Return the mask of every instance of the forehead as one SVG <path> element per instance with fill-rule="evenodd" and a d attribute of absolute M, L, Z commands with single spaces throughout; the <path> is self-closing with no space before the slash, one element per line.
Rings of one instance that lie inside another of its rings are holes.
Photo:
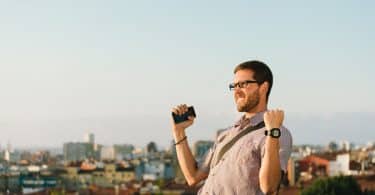
<path fill-rule="evenodd" d="M 240 70 L 236 72 L 234 76 L 234 80 L 235 82 L 247 80 L 254 80 L 254 76 L 253 78 L 254 73 L 253 71 L 248 69 L 243 69 L 245 70 Z"/>

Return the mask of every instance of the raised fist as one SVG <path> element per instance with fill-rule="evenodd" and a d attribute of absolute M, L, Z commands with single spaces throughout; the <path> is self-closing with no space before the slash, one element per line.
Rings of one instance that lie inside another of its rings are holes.
<path fill-rule="evenodd" d="M 187 128 L 193 124 L 195 117 L 191 116 L 189 116 L 187 121 L 182 122 L 177 124 L 174 123 L 173 119 L 171 120 L 172 124 L 172 129 L 176 131 L 183 131 Z M 188 107 L 186 104 L 182 104 L 177 106 L 171 109 L 174 114 L 181 115 L 187 112 L 188 111 Z"/>
<path fill-rule="evenodd" d="M 284 116 L 284 111 L 279 109 L 274 109 L 276 110 L 269 110 L 264 113 L 264 119 L 265 125 L 267 130 L 271 130 L 273 128 L 280 128 L 283 122 Z"/>

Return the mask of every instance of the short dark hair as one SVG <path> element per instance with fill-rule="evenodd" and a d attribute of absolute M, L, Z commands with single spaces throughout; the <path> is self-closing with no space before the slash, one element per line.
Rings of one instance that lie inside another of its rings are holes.
<path fill-rule="evenodd" d="M 267 93 L 266 99 L 268 100 L 271 90 L 273 83 L 273 76 L 271 71 L 269 67 L 264 63 L 260 61 L 254 60 L 250 60 L 252 61 L 247 61 L 240 64 L 235 67 L 234 72 L 235 73 L 240 70 L 252 70 L 254 73 L 254 78 L 257 82 L 259 84 L 263 84 L 261 83 L 267 82 L 269 83 L 269 87 Z"/>

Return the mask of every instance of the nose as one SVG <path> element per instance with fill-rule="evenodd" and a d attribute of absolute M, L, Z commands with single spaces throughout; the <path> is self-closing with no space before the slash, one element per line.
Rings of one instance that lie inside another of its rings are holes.
<path fill-rule="evenodd" d="M 235 87 L 233 90 L 233 94 L 237 95 L 235 94 L 241 94 L 242 92 L 240 87 Z"/>

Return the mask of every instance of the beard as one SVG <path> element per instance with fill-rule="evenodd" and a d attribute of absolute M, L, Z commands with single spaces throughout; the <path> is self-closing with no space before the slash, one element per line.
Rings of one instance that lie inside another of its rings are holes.
<path fill-rule="evenodd" d="M 260 97 L 259 92 L 257 89 L 254 93 L 250 94 L 244 98 L 246 99 L 245 100 L 240 102 L 236 102 L 237 106 L 237 110 L 240 112 L 248 112 L 254 109 L 259 103 Z"/>

